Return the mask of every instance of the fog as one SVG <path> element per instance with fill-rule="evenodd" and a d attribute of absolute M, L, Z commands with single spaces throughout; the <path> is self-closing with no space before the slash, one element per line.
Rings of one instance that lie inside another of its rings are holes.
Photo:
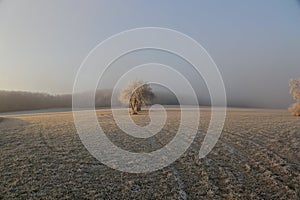
<path fill-rule="evenodd" d="M 27 110 L 48 109 L 53 108 L 72 108 L 72 94 L 57 95 L 53 95 L 45 93 L 38 93 L 19 91 L 0 91 L 0 100 L 1 98 L 0 107 L 0 112 L 24 111 Z M 109 107 L 111 104 L 111 98 L 112 90 L 108 89 L 106 90 L 97 90 L 95 97 L 95 105 L 98 107 Z M 85 95 L 84 93 L 79 95 Z"/>
<path fill-rule="evenodd" d="M 26 111 L 31 110 L 43 109 L 58 108 L 72 108 L 72 94 L 53 95 L 46 93 L 37 93 L 25 91 L 0 91 L 0 97 L 1 101 L 0 106 L 0 112 Z M 192 105 L 189 100 L 189 96 L 187 96 L 183 93 L 175 94 L 167 88 L 156 84 L 149 84 L 155 96 L 151 104 L 172 105 L 179 105 L 178 98 L 179 95 L 183 101 L 182 103 L 185 105 Z M 118 97 L 120 93 L 120 90 L 116 89 L 117 97 L 112 99 L 112 95 L 113 89 L 98 89 L 95 94 L 95 106 L 99 108 L 99 107 L 103 107 L 107 108 L 111 107 L 111 102 L 113 101 L 115 106 L 125 106 L 119 101 Z M 198 96 L 198 101 L 200 106 L 210 106 L 210 101 L 205 99 Z M 75 95 L 80 95 L 82 99 L 90 93 L 83 92 Z"/>
<path fill-rule="evenodd" d="M 32 91 L 60 95 L 17 93 L 1 94 L 0 104 L 1 110 L 30 109 L 66 106 L 70 106 L 72 89 L 80 64 L 92 49 L 101 42 L 113 35 L 132 28 L 153 26 L 173 29 L 186 34 L 197 41 L 206 49 L 217 65 L 223 78 L 229 106 L 238 107 L 286 108 L 294 102 L 289 92 L 288 79 L 300 77 L 300 25 L 299 1 L 263 1 L 255 0 L 246 2 L 238 1 L 193 1 L 189 2 L 157 1 L 132 1 L 128 2 L 116 1 L 75 2 L 67 1 L 42 1 L 29 3 L 24 1 L 1 1 L 0 6 L 0 90 Z M 118 79 L 123 74 L 131 68 L 141 64 L 152 62 L 165 64 L 177 70 L 189 80 L 198 97 L 200 105 L 210 105 L 210 96 L 203 78 L 194 71 L 193 67 L 180 58 L 165 52 L 147 50 L 139 52 L 135 52 L 119 59 L 110 66 L 98 88 L 100 91 L 113 88 Z M 109 95 L 97 95 L 98 105 L 109 105 Z M 161 101 L 172 104 L 177 101 L 169 95 L 159 95 Z M 179 85 L 178 87 L 184 94 L 185 88 Z M 16 95 L 11 100 L 7 95 Z M 159 70 L 153 75 L 160 75 Z M 146 77 L 145 81 L 152 81 Z M 175 77 L 172 82 L 177 83 Z M 55 11 L 48 8 L 57 8 Z M 184 96 L 188 100 L 190 96 Z M 102 59 L 101 55 L 97 58 Z"/>
<path fill-rule="evenodd" d="M 35 110 L 57 108 L 72 108 L 72 94 L 57 95 L 53 95 L 45 93 L 37 93 L 21 91 L 0 91 L 0 100 L 1 98 L 0 107 L 0 112 L 7 112 L 22 111 Z M 155 96 L 158 96 L 154 99 L 153 104 L 174 105 L 178 105 L 178 102 L 176 98 L 173 94 L 166 90 L 156 90 Z M 97 90 L 95 97 L 95 107 L 103 107 L 107 108 L 111 106 L 112 89 L 107 89 L 105 90 Z M 117 98 L 112 100 L 116 102 L 115 105 L 121 105 Z M 84 93 L 79 95 L 85 95 Z"/>

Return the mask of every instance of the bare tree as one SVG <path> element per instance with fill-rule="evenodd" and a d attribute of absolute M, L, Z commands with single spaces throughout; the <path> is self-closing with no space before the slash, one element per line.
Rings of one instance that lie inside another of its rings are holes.
<path fill-rule="evenodd" d="M 137 114 L 141 109 L 142 105 L 145 105 L 151 103 L 151 102 L 155 96 L 149 84 L 145 84 L 145 83 L 139 80 L 137 80 L 129 83 L 126 88 L 122 89 L 120 93 L 119 100 L 124 104 L 129 104 L 130 114 Z"/>
<path fill-rule="evenodd" d="M 289 84 L 290 86 L 290 92 L 293 96 L 293 97 L 297 102 L 292 105 L 289 109 L 289 110 L 292 114 L 296 116 L 300 116 L 300 78 L 296 79 L 291 79 Z"/>

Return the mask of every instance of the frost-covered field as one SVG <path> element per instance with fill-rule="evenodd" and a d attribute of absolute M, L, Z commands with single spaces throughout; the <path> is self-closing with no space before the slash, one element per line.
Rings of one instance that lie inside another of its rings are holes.
<path fill-rule="evenodd" d="M 76 132 L 71 112 L 51 113 L 20 115 L 12 115 L 0 120 L 0 160 L 0 198 L 22 198 L 51 199 L 55 198 L 72 199 L 85 198 L 108 199 L 208 199 L 300 199 L 300 118 L 291 116 L 286 110 L 239 109 L 233 108 L 228 110 L 227 118 L 224 129 L 220 139 L 214 149 L 205 159 L 198 160 L 198 152 L 211 115 L 208 108 L 201 108 L 201 125 L 194 143 L 184 155 L 173 164 L 161 170 L 146 174 L 132 174 L 120 172 L 107 167 L 92 157 L 82 144 Z M 148 152 L 159 148 L 171 140 L 177 129 L 180 120 L 179 116 L 180 112 L 177 108 L 168 108 L 168 116 L 167 123 L 162 131 L 154 137 L 147 139 L 134 139 L 121 132 L 113 121 L 110 110 L 101 110 L 97 112 L 101 126 L 105 129 L 108 136 L 115 144 L 125 149 L 137 152 L 144 151 Z M 146 124 L 149 119 L 145 111 L 138 115 L 133 117 L 137 124 Z"/>

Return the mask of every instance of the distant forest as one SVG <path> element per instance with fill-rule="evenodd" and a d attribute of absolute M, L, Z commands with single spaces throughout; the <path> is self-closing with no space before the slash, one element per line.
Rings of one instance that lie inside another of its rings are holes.
<path fill-rule="evenodd" d="M 4 91 L 0 91 L 0 112 L 22 111 L 29 110 L 47 109 L 54 108 L 72 108 L 72 95 L 70 94 L 57 95 L 53 95 L 45 93 L 38 93 L 19 91 L 8 91 L 2 90 Z M 111 103 L 111 99 L 112 91 L 111 89 L 106 89 L 102 90 L 97 90 L 95 98 L 95 103 L 96 107 L 110 107 Z M 154 99 L 153 103 L 165 104 L 174 105 L 178 104 L 176 97 L 172 94 L 164 92 L 155 95 L 158 96 Z M 113 100 L 118 101 L 119 100 Z"/>
<path fill-rule="evenodd" d="M 68 108 L 72 107 L 72 94 L 57 95 L 53 95 L 45 93 L 36 93 L 20 91 L 0 91 L 0 112 L 20 111 L 29 110 L 45 109 L 56 108 Z M 104 90 L 100 91 L 97 91 L 96 96 L 96 106 L 107 107 L 105 106 L 110 106 L 110 98 L 112 93 L 111 90 Z"/>

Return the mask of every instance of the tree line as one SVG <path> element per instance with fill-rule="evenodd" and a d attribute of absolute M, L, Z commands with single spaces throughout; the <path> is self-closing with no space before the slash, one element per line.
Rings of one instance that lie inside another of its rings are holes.
<path fill-rule="evenodd" d="M 72 94 L 53 95 L 45 93 L 41 93 L 22 91 L 8 91 L 2 90 L 4 91 L 0 91 L 0 112 L 22 111 L 29 110 L 45 109 L 56 108 L 72 108 Z M 110 106 L 112 90 L 108 89 L 103 90 L 98 90 L 96 93 L 95 102 L 97 107 L 106 107 Z"/>

